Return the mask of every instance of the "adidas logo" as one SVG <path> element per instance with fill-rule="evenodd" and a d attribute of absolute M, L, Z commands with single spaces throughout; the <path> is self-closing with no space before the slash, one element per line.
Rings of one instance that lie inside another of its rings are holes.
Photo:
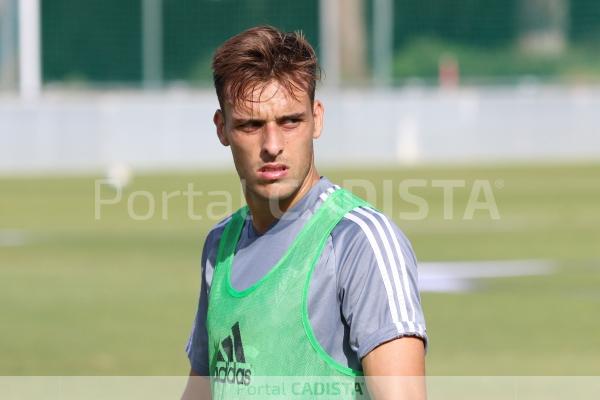
<path fill-rule="evenodd" d="M 249 385 L 251 381 L 251 369 L 247 368 L 239 326 L 239 322 L 236 322 L 231 329 L 231 334 L 221 341 L 219 350 L 216 355 L 216 367 L 215 380 L 222 383 L 245 385 Z"/>

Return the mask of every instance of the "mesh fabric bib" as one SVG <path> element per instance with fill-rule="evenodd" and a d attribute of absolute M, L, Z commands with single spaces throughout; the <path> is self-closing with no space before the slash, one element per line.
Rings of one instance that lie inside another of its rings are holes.
<path fill-rule="evenodd" d="M 291 246 L 277 264 L 257 282 L 245 290 L 239 291 L 231 286 L 231 270 L 235 251 L 248 210 L 245 206 L 233 214 L 221 237 L 209 297 L 207 320 L 210 372 L 214 399 L 227 398 L 259 398 L 257 390 L 263 388 L 266 383 L 279 382 L 282 390 L 292 398 L 319 398 L 339 395 L 345 398 L 361 397 L 366 388 L 359 383 L 361 372 L 353 370 L 339 363 L 327 354 L 316 340 L 309 321 L 307 302 L 309 285 L 312 273 L 333 228 L 351 209 L 368 204 L 344 189 L 339 189 L 329 196 L 306 223 Z M 322 382 L 304 384 L 298 380 L 281 377 L 314 377 Z M 278 398 L 264 393 L 266 398 Z"/>

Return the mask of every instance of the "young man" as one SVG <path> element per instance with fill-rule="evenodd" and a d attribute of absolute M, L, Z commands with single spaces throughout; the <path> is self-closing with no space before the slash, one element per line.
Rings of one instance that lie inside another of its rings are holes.
<path fill-rule="evenodd" d="M 409 242 L 393 222 L 361 200 L 318 174 L 314 160 L 313 141 L 321 135 L 325 107 L 314 95 L 319 70 L 314 50 L 300 33 L 282 33 L 273 27 L 263 26 L 250 29 L 231 38 L 216 51 L 213 61 L 214 82 L 220 107 L 215 113 L 214 122 L 220 143 L 231 148 L 234 163 L 243 187 L 247 206 L 219 223 L 208 234 L 202 256 L 203 279 L 196 320 L 186 349 L 191 363 L 191 376 L 212 376 L 222 395 L 250 384 L 261 376 L 329 376 L 342 380 L 359 376 L 424 376 L 424 355 L 427 338 L 417 285 L 416 261 Z M 183 398 L 209 398 L 207 381 L 191 379 Z M 415 385 L 402 391 L 415 400 L 424 397 L 422 387 Z M 392 395 L 389 389 L 379 389 L 382 395 Z M 379 390 L 370 385 L 372 393 Z"/>

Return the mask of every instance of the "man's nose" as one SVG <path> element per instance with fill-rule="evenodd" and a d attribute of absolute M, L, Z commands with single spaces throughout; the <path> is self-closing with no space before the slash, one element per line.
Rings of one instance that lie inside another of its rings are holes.
<path fill-rule="evenodd" d="M 273 159 L 282 153 L 283 149 L 284 141 L 280 130 L 276 122 L 270 122 L 265 125 L 263 131 L 263 139 L 261 152 L 268 159 Z"/>

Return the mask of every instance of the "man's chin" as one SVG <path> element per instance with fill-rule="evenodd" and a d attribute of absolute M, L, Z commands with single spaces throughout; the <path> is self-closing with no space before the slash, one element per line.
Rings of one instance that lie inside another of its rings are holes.
<path fill-rule="evenodd" d="M 295 188 L 291 187 L 287 185 L 282 185 L 278 183 L 270 183 L 262 186 L 256 193 L 264 200 L 273 201 L 282 201 L 287 199 L 293 195 L 296 191 Z"/>
<path fill-rule="evenodd" d="M 293 196 L 298 190 L 298 186 L 294 185 L 289 182 L 281 181 L 268 181 L 264 182 L 259 182 L 256 186 L 253 191 L 258 197 L 265 201 L 281 202 L 286 200 Z"/>

